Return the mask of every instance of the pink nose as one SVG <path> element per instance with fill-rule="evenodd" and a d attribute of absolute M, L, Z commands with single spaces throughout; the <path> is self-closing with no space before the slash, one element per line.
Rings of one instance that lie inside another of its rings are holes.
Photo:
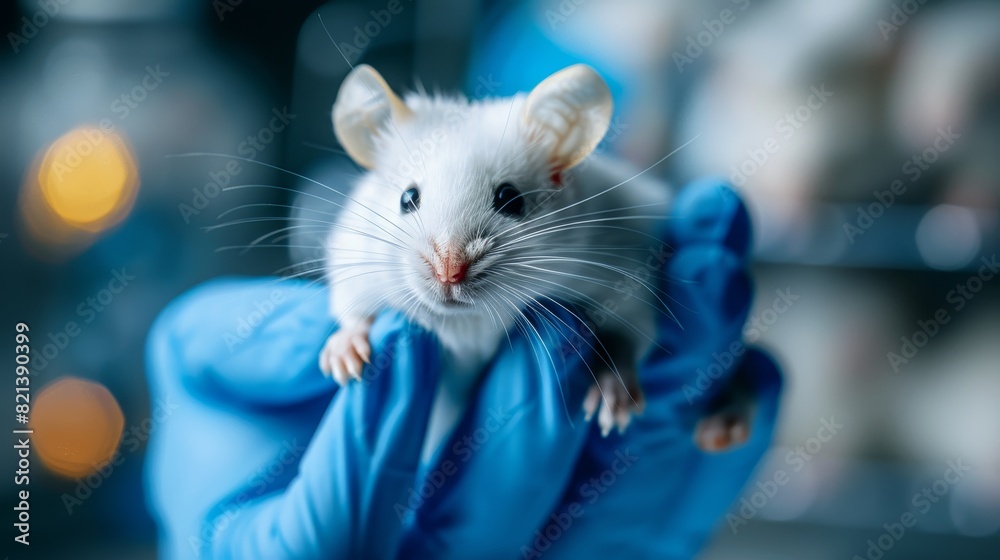
<path fill-rule="evenodd" d="M 466 275 L 468 267 L 468 262 L 449 255 L 442 256 L 438 254 L 437 263 L 434 267 L 434 272 L 437 279 L 443 284 L 457 284 L 463 280 Z"/>

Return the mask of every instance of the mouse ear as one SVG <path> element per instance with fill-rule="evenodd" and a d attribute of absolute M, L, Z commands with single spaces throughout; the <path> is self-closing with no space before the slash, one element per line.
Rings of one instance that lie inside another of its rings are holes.
<path fill-rule="evenodd" d="M 548 77 L 531 91 L 525 104 L 524 118 L 532 130 L 533 139 L 550 150 L 555 172 L 562 171 L 576 165 L 590 154 L 604 136 L 610 123 L 613 106 L 610 90 L 601 76 L 590 66 L 578 64 L 564 69 Z"/>
<path fill-rule="evenodd" d="M 332 116 L 335 135 L 340 143 L 355 162 L 366 168 L 372 168 L 374 164 L 375 140 L 391 119 L 404 120 L 412 116 L 412 111 L 389 87 L 380 74 L 369 65 L 357 65 L 342 83 L 332 110 Z"/>

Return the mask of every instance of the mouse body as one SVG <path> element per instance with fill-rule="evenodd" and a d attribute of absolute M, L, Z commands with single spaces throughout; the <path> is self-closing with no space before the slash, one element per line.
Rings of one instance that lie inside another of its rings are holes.
<path fill-rule="evenodd" d="M 603 434 L 624 429 L 644 404 L 636 364 L 653 343 L 656 314 L 666 312 L 661 270 L 665 248 L 659 231 L 672 195 L 667 185 L 614 160 L 592 154 L 609 126 L 613 104 L 606 82 L 591 68 L 577 64 L 550 76 L 528 94 L 472 102 L 463 98 L 412 94 L 400 100 L 373 68 L 361 64 L 346 77 L 332 110 L 337 139 L 356 163 L 367 170 L 353 187 L 326 242 L 326 273 L 331 289 L 330 310 L 341 326 L 329 339 L 320 356 L 320 368 L 341 383 L 360 377 L 371 351 L 367 333 L 375 315 L 386 308 L 398 310 L 437 335 L 444 352 L 443 369 L 424 446 L 426 459 L 458 421 L 476 379 L 513 328 L 531 329 L 522 313 L 529 309 L 543 313 L 540 303 L 560 306 L 575 313 L 592 336 L 584 336 L 595 357 L 588 362 L 594 383 L 583 404 L 588 417 L 596 414 Z"/>

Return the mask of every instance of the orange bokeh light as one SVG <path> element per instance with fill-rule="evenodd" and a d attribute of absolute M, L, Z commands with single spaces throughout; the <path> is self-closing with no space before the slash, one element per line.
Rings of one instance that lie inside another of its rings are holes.
<path fill-rule="evenodd" d="M 72 478 L 81 478 L 95 471 L 113 457 L 118 447 L 124 428 L 124 416 L 117 402 L 110 392 L 101 384 L 73 377 L 64 377 L 45 387 L 34 400 L 28 427 L 33 430 L 32 441 L 42 462 L 48 470 L 61 476 Z"/>
<path fill-rule="evenodd" d="M 71 250 L 87 246 L 102 232 L 121 222 L 129 213 L 135 201 L 139 184 L 136 160 L 124 136 L 116 130 L 90 125 L 73 129 L 57 139 L 39 156 L 22 188 L 20 206 L 22 221 L 30 238 L 48 249 Z"/>

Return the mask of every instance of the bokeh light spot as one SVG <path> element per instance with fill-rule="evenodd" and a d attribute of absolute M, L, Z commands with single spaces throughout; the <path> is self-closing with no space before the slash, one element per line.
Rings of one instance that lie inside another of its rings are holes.
<path fill-rule="evenodd" d="M 65 477 L 80 478 L 92 473 L 112 458 L 118 447 L 124 429 L 124 416 L 117 402 L 110 392 L 101 384 L 73 377 L 64 377 L 45 387 L 34 400 L 29 427 L 34 430 L 33 441 L 42 463 L 52 472 Z"/>
<path fill-rule="evenodd" d="M 57 216 L 69 224 L 91 231 L 101 231 L 119 221 L 134 198 L 137 183 L 134 159 L 123 139 L 113 130 L 92 126 L 87 126 L 74 129 L 56 140 L 48 149 L 39 168 L 38 183 L 46 203 Z"/>

